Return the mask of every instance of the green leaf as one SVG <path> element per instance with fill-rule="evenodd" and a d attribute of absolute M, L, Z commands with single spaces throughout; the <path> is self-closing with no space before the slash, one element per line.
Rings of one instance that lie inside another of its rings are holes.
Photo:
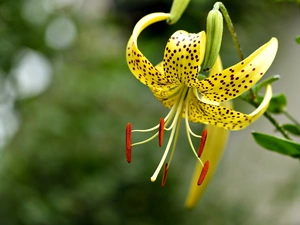
<path fill-rule="evenodd" d="M 285 124 L 281 126 L 283 127 L 283 128 L 290 133 L 296 135 L 300 135 L 300 127 L 296 125 L 292 124 Z"/>
<path fill-rule="evenodd" d="M 252 134 L 255 140 L 258 144 L 266 149 L 280 153 L 286 155 L 296 158 L 300 158 L 300 144 L 289 140 L 280 138 L 266 134 L 255 132 L 252 133 Z"/>
<path fill-rule="evenodd" d="M 257 94 L 259 90 L 263 88 L 264 87 L 265 87 L 269 84 L 271 84 L 276 81 L 280 79 L 280 75 L 273 75 L 273 76 L 266 79 L 255 85 L 253 88 L 254 93 Z"/>
<path fill-rule="evenodd" d="M 286 94 L 280 93 L 278 94 L 274 94 L 271 99 L 270 104 L 268 108 L 268 111 L 274 113 L 281 113 L 285 111 L 287 103 L 287 99 L 285 95 Z M 261 103 L 263 99 L 263 96 L 258 95 L 257 98 L 258 102 Z"/>
<path fill-rule="evenodd" d="M 297 36 L 295 39 L 295 40 L 299 45 L 300 43 L 300 36 Z"/>

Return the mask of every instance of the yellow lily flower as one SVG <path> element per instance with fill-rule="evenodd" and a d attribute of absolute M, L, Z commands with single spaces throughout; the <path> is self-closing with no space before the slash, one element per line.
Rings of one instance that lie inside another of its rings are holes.
<path fill-rule="evenodd" d="M 220 105 L 219 104 L 230 100 L 237 97 L 252 87 L 265 73 L 273 61 L 276 54 L 278 44 L 276 38 L 273 38 L 254 52 L 249 57 L 235 65 L 211 75 L 203 80 L 198 80 L 198 74 L 201 69 L 201 64 L 205 55 L 206 35 L 204 31 L 195 34 L 184 31 L 178 31 L 173 34 L 167 43 L 164 54 L 163 61 L 155 67 L 138 49 L 137 40 L 138 36 L 145 28 L 154 23 L 160 21 L 169 19 L 171 14 L 165 13 L 153 13 L 144 17 L 137 23 L 129 40 L 127 46 L 126 54 L 128 66 L 135 77 L 150 88 L 154 95 L 165 107 L 170 108 L 170 111 L 165 118 L 162 118 L 158 124 L 152 128 L 144 130 L 133 130 L 130 122 L 126 128 L 126 157 L 128 162 L 131 162 L 131 151 L 133 146 L 145 143 L 153 139 L 158 136 L 160 146 L 162 145 L 164 131 L 170 131 L 171 133 L 165 151 L 157 168 L 151 178 L 151 181 L 155 181 L 165 162 L 162 184 L 164 186 L 177 141 L 182 118 L 185 118 L 186 131 L 190 146 L 201 165 L 202 169 L 197 184 L 199 185 L 203 182 L 208 170 L 210 163 L 207 159 L 204 164 L 201 157 L 207 134 L 206 130 L 200 135 L 195 134 L 191 129 L 189 125 L 189 121 L 198 123 L 209 124 L 230 130 L 237 130 L 245 128 L 263 114 L 267 108 L 272 95 L 271 85 L 267 87 L 265 97 L 260 106 L 252 113 L 248 115 Z M 131 143 L 132 132 L 150 132 L 155 131 L 157 132 L 145 141 L 135 143 Z M 196 153 L 191 137 L 201 138 L 199 150 Z M 171 152 L 167 164 L 165 161 L 171 149 Z M 202 96 L 204 100 L 199 97 Z"/>
<path fill-rule="evenodd" d="M 206 125 L 205 130 L 206 128 L 209 134 L 210 134 L 207 138 L 201 158 L 204 161 L 210 161 L 210 168 L 203 183 L 199 187 L 197 184 L 198 177 L 202 170 L 202 165 L 199 163 L 196 164 L 190 186 L 187 198 L 186 199 L 185 206 L 188 210 L 194 208 L 203 194 L 219 163 L 221 156 L 222 156 L 229 138 L 230 130 L 211 125 Z M 211 75 L 222 71 L 222 66 L 220 58 L 218 58 L 210 73 Z M 232 103 L 229 101 L 221 104 L 226 107 L 232 108 Z M 209 100 L 205 100 L 203 97 L 202 101 L 203 100 L 209 103 Z"/>

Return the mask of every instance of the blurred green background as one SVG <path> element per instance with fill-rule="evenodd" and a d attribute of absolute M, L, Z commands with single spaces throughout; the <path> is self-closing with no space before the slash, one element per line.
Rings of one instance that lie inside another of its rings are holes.
<path fill-rule="evenodd" d="M 194 211 L 186 211 L 183 206 L 195 162 L 184 133 L 180 137 L 173 165 L 170 170 L 166 187 L 162 189 L 159 181 L 151 183 L 150 178 L 162 154 L 156 142 L 133 148 L 133 161 L 129 166 L 125 158 L 125 125 L 130 121 L 135 129 L 152 127 L 167 111 L 138 80 L 131 75 L 125 60 L 125 46 L 135 23 L 143 16 L 152 12 L 168 12 L 171 6 L 171 0 L 19 0 L 1 0 L 0 5 L 0 141 L 1 148 L 0 163 L 0 225 L 115 225 L 120 224 L 141 225 L 160 224 L 253 225 L 293 225 L 300 224 L 300 178 L 299 161 L 267 151 L 256 145 L 250 134 L 251 130 L 273 133 L 275 129 L 263 118 L 243 131 L 233 133 L 217 173 L 205 194 Z M 296 5 L 269 1 L 242 1 L 229 0 L 223 1 L 232 18 L 246 56 L 275 35 L 279 40 L 279 50 L 276 60 L 267 75 L 281 74 L 282 79 L 274 85 L 274 92 L 286 92 L 289 102 L 289 111 L 297 117 L 299 110 L 299 100 L 294 91 L 299 89 L 299 68 L 300 48 L 293 39 L 300 31 L 299 13 Z M 205 19 L 215 1 L 192 0 L 182 18 L 177 24 L 170 26 L 163 22 L 153 25 L 142 33 L 139 46 L 154 63 L 161 61 L 164 46 L 170 35 L 180 28 L 194 33 L 205 29 Z M 226 29 L 221 53 L 225 67 L 238 62 L 238 56 Z M 194 126 L 196 131 L 201 132 L 201 126 Z M 244 110 L 237 101 L 237 109 Z"/>

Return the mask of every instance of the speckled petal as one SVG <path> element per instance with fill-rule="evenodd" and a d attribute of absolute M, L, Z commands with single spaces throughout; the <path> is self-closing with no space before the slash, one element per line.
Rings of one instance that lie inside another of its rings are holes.
<path fill-rule="evenodd" d="M 232 109 L 217 105 L 210 104 L 199 100 L 194 94 L 189 93 L 189 108 L 188 110 L 189 120 L 193 122 L 197 122 L 206 124 L 210 124 L 216 126 L 225 128 L 231 130 L 238 130 L 242 129 L 246 127 L 257 119 L 265 112 L 268 107 L 270 100 L 272 96 L 272 90 L 270 84 L 266 88 L 265 96 L 263 101 L 257 109 L 249 115 L 236 111 Z"/>
<path fill-rule="evenodd" d="M 150 90 L 152 91 L 154 95 L 165 107 L 170 108 L 171 108 L 176 101 L 179 97 L 180 93 L 180 90 L 182 86 L 180 83 L 180 85 L 173 87 L 172 88 L 166 85 L 164 86 L 149 86 Z M 163 62 L 158 63 L 155 67 L 160 73 L 164 73 L 163 70 Z"/>
<path fill-rule="evenodd" d="M 202 62 L 204 57 L 206 36 L 204 31 L 196 34 L 188 33 L 185 31 L 177 31 L 172 35 L 167 44 L 165 50 L 164 54 L 163 67 L 167 79 L 174 83 L 176 82 L 184 84 L 190 87 L 196 82 L 198 82 L 197 76 Z"/>
<path fill-rule="evenodd" d="M 210 125 L 206 125 L 205 128 L 208 134 L 202 155 L 201 154 L 201 159 L 203 162 L 208 161 L 210 162 L 209 170 L 207 175 L 203 183 L 198 187 L 197 182 L 203 166 L 197 161 L 192 180 L 190 184 L 190 187 L 188 195 L 186 199 L 185 206 L 188 209 L 193 209 L 205 191 L 207 186 L 211 180 L 218 165 L 221 157 L 226 147 L 226 144 L 228 140 L 230 131 L 222 128 Z M 226 104 L 226 107 L 231 107 L 231 102 L 229 101 L 223 103 Z"/>
<path fill-rule="evenodd" d="M 129 67 L 134 76 L 138 79 L 144 84 L 148 86 L 152 86 L 156 87 L 163 86 L 170 86 L 170 87 L 174 86 L 167 78 L 166 76 L 153 66 L 147 58 L 142 54 L 138 48 L 137 43 L 137 39 L 139 35 L 142 31 L 144 29 L 148 26 L 156 22 L 168 19 L 170 16 L 170 14 L 164 13 L 153 13 L 144 17 L 138 22 L 134 28 L 133 33 L 128 42 L 127 46 L 126 55 L 126 59 Z"/>
<path fill-rule="evenodd" d="M 198 87 L 201 94 L 203 96 L 211 101 L 220 102 L 226 101 L 237 97 L 244 92 L 248 90 L 264 75 L 267 70 L 271 65 L 275 57 L 277 50 L 278 46 L 278 42 L 276 38 L 272 38 L 269 42 L 262 46 L 248 57 L 244 60 L 233 66 L 226 69 L 219 73 L 216 73 L 208 78 L 203 80 L 199 81 Z"/>
<path fill-rule="evenodd" d="M 180 96 L 180 91 L 182 86 L 181 85 L 171 89 L 167 88 L 169 89 L 158 87 L 159 88 L 153 87 L 150 88 L 154 95 L 165 107 L 170 108 L 171 108 L 178 99 Z"/>

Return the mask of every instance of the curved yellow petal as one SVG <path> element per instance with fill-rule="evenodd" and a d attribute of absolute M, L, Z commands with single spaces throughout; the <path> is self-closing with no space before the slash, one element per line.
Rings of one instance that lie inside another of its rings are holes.
<path fill-rule="evenodd" d="M 272 38 L 270 41 L 262 46 L 248 57 L 244 60 L 233 66 L 223 70 L 222 72 L 216 73 L 206 79 L 199 81 L 198 88 L 201 95 L 210 100 L 216 102 L 221 102 L 230 100 L 237 97 L 243 93 L 251 88 L 265 73 L 271 65 L 275 57 L 277 50 L 278 46 L 278 42 L 276 38 Z"/>
<path fill-rule="evenodd" d="M 214 75 L 214 74 L 219 72 L 223 70 L 222 62 L 221 59 L 220 55 L 219 55 L 216 60 L 213 66 L 210 71 L 209 76 L 210 77 Z"/>
<path fill-rule="evenodd" d="M 202 161 L 204 162 L 208 160 L 210 165 L 208 172 L 202 184 L 198 187 L 197 183 L 199 176 L 203 167 L 199 162 L 197 162 L 190 185 L 189 191 L 186 199 L 185 206 L 187 209 L 191 209 L 195 207 L 200 198 L 203 194 L 207 186 L 214 174 L 227 143 L 229 137 L 230 131 L 225 129 L 210 125 L 207 125 L 206 127 L 208 134 L 203 152 L 201 156 Z"/>
<path fill-rule="evenodd" d="M 267 109 L 272 96 L 272 90 L 271 85 L 266 86 L 266 90 L 263 102 L 260 105 L 255 111 L 248 115 L 234 110 L 229 108 L 217 105 L 216 103 L 212 104 L 214 102 L 204 103 L 205 99 L 199 100 L 196 96 L 191 94 L 188 96 L 189 100 L 188 119 L 193 122 L 198 122 L 200 123 L 209 124 L 231 130 L 238 130 L 243 129 L 252 123 L 262 115 Z"/>
<path fill-rule="evenodd" d="M 185 206 L 187 209 L 191 209 L 195 207 L 200 198 L 203 194 L 207 186 L 211 179 L 214 174 L 224 150 L 225 150 L 226 145 L 229 138 L 230 131 L 226 129 L 218 127 L 211 125 L 206 125 L 205 129 L 207 129 L 208 133 L 205 146 L 203 152 L 201 156 L 202 161 L 210 161 L 210 167 L 206 176 L 203 182 L 200 186 L 197 185 L 198 179 L 203 167 L 198 161 L 194 170 L 193 177 L 191 181 L 189 191 L 186 199 Z M 222 64 L 221 60 L 219 56 L 211 70 L 210 75 L 222 70 Z M 232 109 L 232 104 L 230 101 L 221 104 L 224 106 Z M 206 99 L 207 103 L 213 103 L 207 100 Z"/>
<path fill-rule="evenodd" d="M 140 33 L 148 26 L 156 22 L 168 19 L 171 15 L 167 13 L 153 13 L 144 17 L 138 22 L 134 28 L 132 35 L 129 40 L 127 45 L 126 54 L 126 59 L 129 67 L 134 76 L 138 79 L 144 84 L 148 86 L 173 86 L 166 77 L 166 76 L 153 66 L 149 60 L 144 56 L 138 48 L 137 43 L 137 39 Z"/>
<path fill-rule="evenodd" d="M 218 165 L 220 159 L 222 155 L 229 137 L 229 130 L 214 126 L 210 125 L 207 125 L 206 128 L 208 131 L 208 135 L 204 149 L 201 158 L 205 163 L 208 159 L 210 163 L 210 167 L 203 183 L 199 187 L 197 184 L 198 179 L 202 169 L 202 165 L 198 162 L 197 162 L 186 200 L 185 205 L 186 209 L 193 209 L 198 202 L 200 198 L 203 194 Z M 266 110 L 269 104 L 270 100 L 272 96 L 271 84 L 266 87 L 266 91 L 264 99 L 260 106 L 252 113 L 248 116 L 252 117 L 252 122 L 261 116 Z M 231 108 L 228 104 L 224 106 Z M 227 104 L 231 102 L 225 102 Z"/>
<path fill-rule="evenodd" d="M 192 87 L 198 80 L 197 76 L 202 62 L 204 57 L 205 49 L 206 35 L 204 31 L 196 34 L 189 33 L 185 31 L 181 30 L 174 33 L 170 38 L 166 46 L 164 54 L 163 65 L 164 72 L 168 80 L 169 80 L 173 83 L 180 83 L 184 84 L 189 87 Z"/>

